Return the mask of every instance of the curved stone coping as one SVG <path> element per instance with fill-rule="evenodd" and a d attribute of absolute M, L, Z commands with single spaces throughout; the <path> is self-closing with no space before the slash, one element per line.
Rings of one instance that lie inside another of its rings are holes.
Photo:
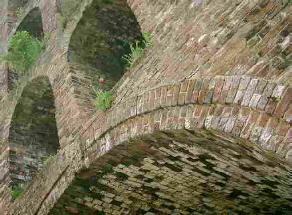
<path fill-rule="evenodd" d="M 186 80 L 177 85 L 159 87 L 146 92 L 140 95 L 131 97 L 124 102 L 108 110 L 104 116 L 97 114 L 90 119 L 80 132 L 79 134 L 90 133 L 87 142 L 89 145 L 100 136 L 104 135 L 112 129 L 132 118 L 156 111 L 163 111 L 169 108 L 184 108 L 189 105 L 193 105 L 197 109 L 193 117 L 202 115 L 202 119 L 207 121 L 224 118 L 220 125 L 227 125 L 226 131 L 254 142 L 258 142 L 266 148 L 272 149 L 272 146 L 266 147 L 267 141 L 272 141 L 271 138 L 281 142 L 288 138 L 291 132 L 291 126 L 289 125 L 291 118 L 291 108 L 292 90 L 286 86 L 278 85 L 273 82 L 258 78 L 228 76 L 226 77 L 205 78 L 192 80 Z M 238 131 L 232 131 L 234 126 L 228 123 L 235 123 L 236 119 L 243 122 L 242 126 L 254 128 L 258 127 L 260 134 L 257 134 L 258 138 L 250 137 L 250 134 L 242 134 Z M 283 151 L 279 149 L 275 151 L 287 157 L 287 151 Z M 282 138 L 271 137 L 276 135 Z M 181 113 L 177 112 L 176 117 Z M 206 124 L 206 128 L 211 127 Z"/>

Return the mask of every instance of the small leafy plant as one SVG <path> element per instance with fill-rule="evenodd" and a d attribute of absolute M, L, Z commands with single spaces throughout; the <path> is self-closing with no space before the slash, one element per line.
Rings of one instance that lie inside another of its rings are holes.
<path fill-rule="evenodd" d="M 105 110 L 110 107 L 112 99 L 112 92 L 108 91 L 104 91 L 101 90 L 97 91 L 96 92 L 96 99 L 94 101 L 94 105 L 97 109 L 105 111 L 103 110 Z"/>
<path fill-rule="evenodd" d="M 50 156 L 44 157 L 42 158 L 42 162 L 43 166 L 45 166 L 49 164 L 54 158 L 56 156 L 52 155 L 48 155 Z"/>
<path fill-rule="evenodd" d="M 144 48 L 149 46 L 152 44 L 150 40 L 151 40 L 150 32 L 142 32 L 143 40 L 142 42 L 137 41 L 136 39 L 135 44 L 136 45 L 130 44 L 130 53 L 127 55 L 122 56 L 122 58 L 126 63 L 126 70 L 130 69 L 133 65 L 139 58 L 142 53 Z"/>
<path fill-rule="evenodd" d="M 14 201 L 18 196 L 19 196 L 20 192 L 17 186 L 13 186 L 11 190 L 11 196 Z"/>
<path fill-rule="evenodd" d="M 9 50 L 7 55 L 1 55 L 0 58 L 0 62 L 8 62 L 10 67 L 20 72 L 29 71 L 27 70 L 31 69 L 35 62 L 42 49 L 42 46 L 40 41 L 39 40 L 32 37 L 30 35 L 27 31 L 18 31 L 9 41 Z"/>

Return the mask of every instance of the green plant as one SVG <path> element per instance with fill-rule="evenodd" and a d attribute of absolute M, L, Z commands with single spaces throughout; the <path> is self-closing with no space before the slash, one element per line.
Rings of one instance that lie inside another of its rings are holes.
<path fill-rule="evenodd" d="M 152 44 L 150 40 L 151 40 L 151 37 L 150 32 L 146 31 L 142 33 L 143 39 L 141 43 L 140 42 L 136 40 L 135 43 L 135 45 L 131 44 L 130 45 L 130 53 L 126 55 L 122 56 L 122 61 L 123 59 L 126 63 L 125 69 L 130 69 L 133 65 L 139 58 L 142 53 L 144 48 L 149 46 Z"/>
<path fill-rule="evenodd" d="M 110 107 L 112 99 L 112 92 L 108 91 L 104 91 L 100 90 L 96 92 L 96 99 L 94 101 L 94 105 L 97 109 L 105 111 L 103 110 L 105 110 L 109 107 Z"/>
<path fill-rule="evenodd" d="M 19 195 L 20 193 L 20 191 L 17 186 L 13 186 L 11 190 L 11 196 L 14 201 Z"/>
<path fill-rule="evenodd" d="M 126 63 L 126 69 L 130 69 L 140 56 L 143 52 L 143 48 L 139 45 L 139 41 L 137 41 L 136 40 L 135 45 L 134 47 L 133 44 L 130 44 L 130 48 L 131 52 L 127 55 L 122 56 L 122 58 Z"/>
<path fill-rule="evenodd" d="M 149 31 L 146 31 L 142 33 L 143 39 L 144 39 L 143 42 L 144 46 L 147 47 L 151 45 L 152 44 L 151 41 L 151 35 Z"/>
<path fill-rule="evenodd" d="M 55 156 L 54 155 L 50 155 L 46 157 L 42 157 L 42 158 L 41 161 L 42 159 L 42 164 L 45 166 L 49 164 L 53 159 Z"/>
<path fill-rule="evenodd" d="M 0 62 L 8 62 L 10 67 L 13 69 L 17 70 L 19 72 L 23 72 L 28 70 L 31 69 L 35 62 L 42 49 L 42 46 L 40 41 L 39 40 L 32 37 L 30 35 L 27 31 L 18 31 L 14 36 L 13 35 L 9 41 L 9 50 L 7 55 L 1 55 L 0 58 Z"/>
<path fill-rule="evenodd" d="M 18 7 L 16 12 L 17 20 L 20 21 L 24 18 L 25 13 L 25 9 L 21 7 L 19 9 Z"/>

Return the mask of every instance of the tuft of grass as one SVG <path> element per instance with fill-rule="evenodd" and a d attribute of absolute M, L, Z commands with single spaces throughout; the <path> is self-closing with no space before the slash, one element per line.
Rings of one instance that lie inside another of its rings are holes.
<path fill-rule="evenodd" d="M 151 33 L 148 31 L 144 31 L 146 32 L 142 32 L 143 39 L 143 43 L 145 47 L 147 47 L 151 45 L 152 45 L 151 40 Z"/>
<path fill-rule="evenodd" d="M 47 166 L 54 158 L 56 156 L 52 155 L 50 155 L 46 157 L 42 157 L 42 162 L 43 166 Z"/>
<path fill-rule="evenodd" d="M 100 90 L 96 92 L 96 97 L 94 101 L 94 105 L 97 109 L 105 111 L 103 110 L 105 110 L 110 107 L 113 95 L 112 96 L 112 92 L 108 91 L 104 91 Z"/>
<path fill-rule="evenodd" d="M 142 42 L 137 41 L 136 39 L 135 44 L 130 44 L 130 53 L 126 55 L 122 56 L 122 61 L 123 59 L 126 63 L 125 69 L 127 70 L 130 69 L 139 58 L 142 53 L 143 53 L 143 49 L 153 44 L 151 42 L 151 37 L 150 32 L 146 31 L 142 33 L 143 38 Z"/>
<path fill-rule="evenodd" d="M 139 58 L 142 53 L 143 53 L 143 49 L 142 46 L 139 45 L 139 41 L 136 41 L 135 44 L 136 45 L 130 44 L 130 48 L 131 52 L 127 55 L 125 55 L 121 58 L 126 62 L 126 69 L 130 69 Z"/>

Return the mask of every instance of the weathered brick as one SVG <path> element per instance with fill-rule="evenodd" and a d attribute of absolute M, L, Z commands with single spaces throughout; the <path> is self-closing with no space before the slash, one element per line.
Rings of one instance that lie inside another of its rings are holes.
<path fill-rule="evenodd" d="M 289 104 L 290 105 L 292 101 L 292 88 L 289 88 L 285 93 L 281 101 L 277 106 L 274 112 L 274 115 L 279 117 L 283 117 L 284 114 L 288 108 Z"/>
<path fill-rule="evenodd" d="M 245 93 L 243 99 L 241 103 L 242 106 L 248 106 L 252 97 L 253 94 L 255 90 L 258 83 L 258 79 L 252 79 L 249 84 Z"/>
<path fill-rule="evenodd" d="M 187 104 L 194 103 L 194 98 L 193 93 L 195 82 L 195 80 L 189 80 L 187 91 L 185 102 Z"/>
<path fill-rule="evenodd" d="M 199 104 L 203 104 L 206 93 L 207 93 L 210 81 L 210 79 L 208 78 L 204 78 L 206 79 L 203 79 L 201 88 L 199 94 L 198 98 L 198 102 Z"/>
<path fill-rule="evenodd" d="M 213 94 L 212 103 L 215 103 L 219 101 L 220 96 L 222 89 L 224 85 L 225 80 L 223 76 L 222 78 L 221 76 L 219 77 L 215 77 L 215 83 L 214 92 Z"/>

